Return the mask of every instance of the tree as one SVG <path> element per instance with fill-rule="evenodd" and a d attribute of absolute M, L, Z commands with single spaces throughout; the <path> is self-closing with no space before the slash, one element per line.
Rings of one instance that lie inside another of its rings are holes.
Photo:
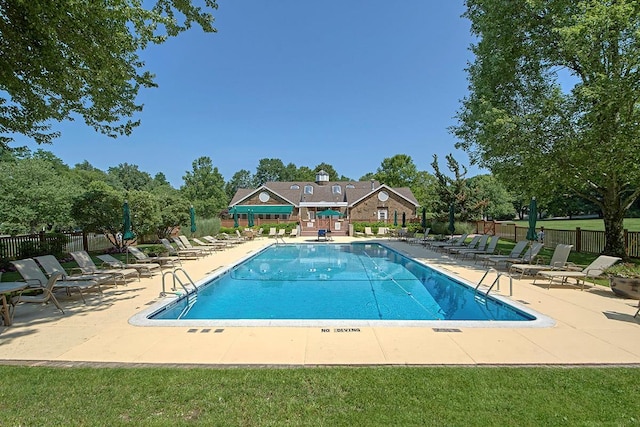
<path fill-rule="evenodd" d="M 626 212 L 640 194 L 640 152 L 636 149 L 640 136 L 640 43 L 640 3 L 632 0 L 605 2 L 598 0 L 551 0 L 543 2 L 507 2 L 499 0 L 467 0 L 467 16 L 471 21 L 472 31 L 479 41 L 472 48 L 476 58 L 469 68 L 470 93 L 458 113 L 459 124 L 451 129 L 460 139 L 458 146 L 468 151 L 473 161 L 489 169 L 505 183 L 509 179 L 525 180 L 530 192 L 541 196 L 559 188 L 593 202 L 602 211 L 605 228 L 605 254 L 626 257 L 622 222 Z"/>
<path fill-rule="evenodd" d="M 86 190 L 75 197 L 73 201 L 72 210 L 72 214 L 78 225 L 82 227 L 84 231 L 89 232 L 102 233 L 107 237 L 113 246 L 119 249 L 123 249 L 123 242 L 118 239 L 118 233 L 123 233 L 123 205 L 125 198 L 124 194 L 114 189 L 106 183 L 101 181 L 97 181 L 90 184 Z"/>
<path fill-rule="evenodd" d="M 284 164 L 281 159 L 273 158 L 269 159 L 267 158 L 259 159 L 259 163 L 256 169 L 256 173 L 254 175 L 254 184 L 259 187 L 265 183 L 268 182 L 282 181 L 282 172 L 285 168 Z"/>
<path fill-rule="evenodd" d="M 160 206 L 160 219 L 156 227 L 156 234 L 159 239 L 168 237 L 183 224 L 187 224 L 190 221 L 189 212 L 190 203 L 179 194 L 174 192 L 169 192 L 162 197 L 162 202 Z"/>
<path fill-rule="evenodd" d="M 229 200 L 224 190 L 225 185 L 224 178 L 217 167 L 213 167 L 212 160 L 208 157 L 204 156 L 195 160 L 192 164 L 192 172 L 187 171 L 183 177 L 184 184 L 181 188 L 181 192 L 183 196 L 192 203 L 196 210 L 204 218 L 213 218 L 218 216 L 219 212 L 227 207 Z"/>
<path fill-rule="evenodd" d="M 0 76 L 0 147 L 7 147 L 13 133 L 25 135 L 39 143 L 51 142 L 59 133 L 51 130 L 51 121 L 73 120 L 77 116 L 82 117 L 86 124 L 109 136 L 128 135 L 139 122 L 130 118 L 142 109 L 142 105 L 135 103 L 140 87 L 154 87 L 153 75 L 145 69 L 138 53 L 151 43 L 160 44 L 197 23 L 205 32 L 214 32 L 212 15 L 208 12 L 217 8 L 215 0 L 204 0 L 205 10 L 192 4 L 191 0 L 156 0 L 152 7 L 146 8 L 138 1 L 65 1 L 53 3 L 42 0 L 3 1 L 1 6 L 0 33 L 0 67 L 3 71 Z"/>
<path fill-rule="evenodd" d="M 230 181 L 225 184 L 225 191 L 229 200 L 231 200 L 239 188 L 253 188 L 253 177 L 249 170 L 242 169 L 236 172 L 232 177 Z"/>
<path fill-rule="evenodd" d="M 498 220 L 513 219 L 515 215 L 515 211 L 513 201 L 513 197 L 504 186 L 494 177 L 490 175 L 479 175 L 468 179 L 471 190 L 471 202 L 474 211 L 478 212 L 480 217 L 484 219 L 490 218 Z"/>
<path fill-rule="evenodd" d="M 81 189 L 74 184 L 68 173 L 62 173 L 56 170 L 57 162 L 51 162 L 41 157 L 0 162 L 0 218 L 0 233 L 7 233 L 14 234 L 40 231 L 44 226 L 48 229 L 69 227 L 72 222 L 70 215 L 72 196 Z"/>
<path fill-rule="evenodd" d="M 149 173 L 140 171 L 137 165 L 128 164 L 128 163 L 119 164 L 117 167 L 109 167 L 107 173 L 113 183 L 126 191 L 133 190 L 146 190 L 151 188 L 153 181 Z"/>
<path fill-rule="evenodd" d="M 438 157 L 434 153 L 433 158 L 432 167 L 437 181 L 436 190 L 438 197 L 434 203 L 435 207 L 435 213 L 441 221 L 446 220 L 450 205 L 453 204 L 455 212 L 461 221 L 465 221 L 469 220 L 474 210 L 470 206 L 471 200 L 471 195 L 466 176 L 467 171 L 466 167 L 460 165 L 451 154 L 446 155 L 448 169 L 453 175 L 453 177 L 443 174 L 440 169 L 438 162 Z"/>

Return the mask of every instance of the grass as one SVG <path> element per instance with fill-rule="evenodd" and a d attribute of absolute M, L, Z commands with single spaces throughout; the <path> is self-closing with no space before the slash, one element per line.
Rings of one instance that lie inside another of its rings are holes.
<path fill-rule="evenodd" d="M 564 219 L 560 220 L 537 220 L 537 227 L 544 227 L 548 229 L 574 230 L 578 227 L 584 230 L 604 231 L 604 223 L 602 219 L 574 219 L 576 220 L 568 219 Z M 630 231 L 640 231 L 640 218 L 626 218 L 624 221 L 624 228 Z M 528 221 L 508 221 L 515 223 L 519 226 L 524 227 L 528 227 Z"/>
<path fill-rule="evenodd" d="M 270 368 L 205 369 L 133 368 L 57 368 L 0 366 L 3 383 L 1 404 L 3 425 L 36 425 L 59 426 L 84 425 L 258 425 L 262 426 L 279 425 L 324 426 L 449 425 L 481 426 L 490 425 L 637 425 L 640 421 L 640 402 L 637 398 L 640 370 L 632 368 L 496 368 L 346 367 L 278 369 Z"/>

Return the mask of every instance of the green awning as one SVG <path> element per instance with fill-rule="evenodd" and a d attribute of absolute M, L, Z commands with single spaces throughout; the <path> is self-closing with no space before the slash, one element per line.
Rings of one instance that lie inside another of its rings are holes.
<path fill-rule="evenodd" d="M 293 210 L 293 206 L 289 205 L 245 205 L 241 206 L 237 206 L 233 207 L 228 211 L 231 213 L 235 212 L 239 214 L 245 214 L 251 211 L 255 214 L 291 214 Z"/>

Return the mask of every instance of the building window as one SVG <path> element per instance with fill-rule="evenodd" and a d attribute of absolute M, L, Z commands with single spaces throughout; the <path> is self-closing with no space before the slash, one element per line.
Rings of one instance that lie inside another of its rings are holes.
<path fill-rule="evenodd" d="M 259 195 L 259 200 L 264 203 L 265 203 L 270 200 L 270 195 L 266 192 L 261 192 Z"/>
<path fill-rule="evenodd" d="M 333 185 L 332 188 L 332 193 L 335 194 L 341 194 L 341 189 L 340 185 Z"/>
<path fill-rule="evenodd" d="M 388 211 L 385 209 L 380 209 L 378 210 L 378 214 L 377 216 L 379 221 L 386 221 L 388 218 Z"/>
<path fill-rule="evenodd" d="M 351 184 L 347 184 L 345 187 L 345 188 L 350 189 L 354 189 L 355 187 L 355 185 Z"/>
<path fill-rule="evenodd" d="M 310 185 L 306 185 L 304 188 L 304 194 L 313 194 L 313 186 Z"/>
<path fill-rule="evenodd" d="M 300 185 L 294 184 L 290 186 L 290 189 L 295 190 L 297 190 L 301 187 L 299 186 Z"/>
<path fill-rule="evenodd" d="M 384 191 L 380 191 L 378 194 L 378 200 L 382 202 L 388 201 L 389 195 L 388 193 Z"/>

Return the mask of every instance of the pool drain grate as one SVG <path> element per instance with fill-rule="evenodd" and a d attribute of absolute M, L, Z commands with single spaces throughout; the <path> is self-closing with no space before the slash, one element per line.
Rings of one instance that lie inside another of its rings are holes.
<path fill-rule="evenodd" d="M 455 328 L 433 328 L 433 331 L 436 332 L 463 332 L 459 329 Z"/>

